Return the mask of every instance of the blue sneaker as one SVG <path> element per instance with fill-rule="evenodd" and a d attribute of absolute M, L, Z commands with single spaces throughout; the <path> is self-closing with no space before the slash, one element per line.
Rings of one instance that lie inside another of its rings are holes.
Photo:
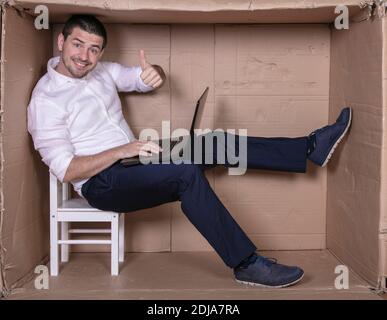
<path fill-rule="evenodd" d="M 308 159 L 320 166 L 324 167 L 328 162 L 337 146 L 341 141 L 347 132 L 351 124 L 352 116 L 352 109 L 346 106 L 341 112 L 338 118 L 334 124 L 326 126 L 315 131 L 310 134 L 309 138 L 314 140 L 314 150 L 308 155 Z"/>
<path fill-rule="evenodd" d="M 275 259 L 269 259 L 259 255 L 254 254 L 245 265 L 234 268 L 234 273 L 236 281 L 239 283 L 262 287 L 269 288 L 281 288 L 290 286 L 295 284 L 303 278 L 304 272 L 301 268 L 294 266 L 288 266 L 280 264 L 279 265 Z"/>

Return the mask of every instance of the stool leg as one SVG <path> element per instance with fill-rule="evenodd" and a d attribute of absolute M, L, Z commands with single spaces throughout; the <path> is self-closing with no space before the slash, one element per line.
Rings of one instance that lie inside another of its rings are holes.
<path fill-rule="evenodd" d="M 119 271 L 119 265 L 118 261 L 119 255 L 119 234 L 118 236 L 119 223 L 118 214 L 114 214 L 112 217 L 111 224 L 111 274 L 114 276 L 118 275 Z"/>
<path fill-rule="evenodd" d="M 124 261 L 125 249 L 125 218 L 124 213 L 121 213 L 119 219 L 119 262 L 123 262 Z"/>
<path fill-rule="evenodd" d="M 50 217 L 50 270 L 51 276 L 57 276 L 59 268 L 58 263 L 58 223 L 57 218 L 55 214 L 51 214 Z"/>
<path fill-rule="evenodd" d="M 66 222 L 62 221 L 61 224 L 61 239 L 64 240 L 68 240 L 69 238 L 69 231 L 68 233 L 69 227 L 69 222 Z M 63 244 L 61 246 L 61 261 L 64 262 L 68 262 L 69 260 L 69 245 Z"/>

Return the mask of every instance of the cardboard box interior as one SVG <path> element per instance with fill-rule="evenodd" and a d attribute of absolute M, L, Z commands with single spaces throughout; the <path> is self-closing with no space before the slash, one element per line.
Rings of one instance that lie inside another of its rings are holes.
<path fill-rule="evenodd" d="M 294 250 L 327 248 L 343 262 L 374 286 L 384 286 L 387 273 L 387 218 L 383 194 L 386 188 L 385 127 L 383 120 L 387 104 L 386 92 L 387 30 L 385 19 L 364 20 L 357 1 L 346 1 L 352 19 L 349 30 L 336 30 L 333 26 L 335 1 L 279 1 L 272 5 L 270 1 L 198 1 L 193 3 L 182 1 L 114 1 L 114 5 L 101 1 L 68 1 L 47 1 L 50 15 L 50 30 L 34 29 L 33 9 L 40 1 L 15 1 L 2 5 L 1 80 L 1 223 L 0 227 L 1 255 L 0 286 L 13 285 L 49 255 L 48 168 L 41 162 L 26 128 L 26 110 L 32 90 L 38 79 L 45 73 L 47 60 L 57 54 L 56 39 L 62 24 L 70 13 L 86 12 L 96 14 L 107 26 L 109 43 L 103 59 L 130 65 L 138 64 L 138 50 L 144 49 L 150 62 L 162 66 L 169 78 L 161 90 L 148 94 L 121 94 L 125 117 L 135 133 L 146 127 L 161 131 L 161 121 L 170 120 L 172 129 L 188 126 L 195 100 L 208 84 L 210 89 L 202 128 L 247 128 L 250 136 L 303 136 L 335 119 L 343 106 L 351 106 L 354 110 L 353 124 L 349 135 L 340 146 L 327 168 L 318 168 L 310 164 L 306 175 L 251 170 L 245 176 L 229 176 L 223 167 L 206 174 L 212 187 L 238 222 L 261 250 Z M 126 249 L 132 252 L 213 250 L 183 215 L 178 202 L 126 215 Z M 107 247 L 77 246 L 74 251 L 105 251 Z"/>

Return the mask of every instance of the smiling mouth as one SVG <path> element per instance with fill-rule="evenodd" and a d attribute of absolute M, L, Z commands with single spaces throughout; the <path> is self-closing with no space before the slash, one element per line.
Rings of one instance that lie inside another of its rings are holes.
<path fill-rule="evenodd" d="M 88 63 L 84 63 L 77 61 L 73 60 L 73 61 L 75 65 L 78 69 L 84 69 L 89 65 Z"/>

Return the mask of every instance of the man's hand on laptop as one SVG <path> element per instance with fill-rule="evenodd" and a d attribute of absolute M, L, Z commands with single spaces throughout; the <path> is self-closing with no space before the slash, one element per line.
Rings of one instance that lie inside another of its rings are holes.
<path fill-rule="evenodd" d="M 162 152 L 162 148 L 157 144 L 151 141 L 141 141 L 137 140 L 123 145 L 119 147 L 120 157 L 121 159 L 128 158 L 140 155 L 141 156 L 151 156 L 158 153 Z"/>
<path fill-rule="evenodd" d="M 163 83 L 166 77 L 161 67 L 159 66 L 150 64 L 146 59 L 145 55 L 144 50 L 140 50 L 140 63 L 142 71 L 142 72 L 140 76 L 145 85 L 152 86 L 150 87 L 156 88 L 160 87 Z"/>
<path fill-rule="evenodd" d="M 63 180 L 65 182 L 72 182 L 70 181 L 89 178 L 100 172 L 118 160 L 138 156 L 151 156 L 155 154 L 159 154 L 162 150 L 159 145 L 151 141 L 141 141 L 135 140 L 135 141 L 103 151 L 97 154 L 85 156 L 74 156 L 70 163 Z"/>

